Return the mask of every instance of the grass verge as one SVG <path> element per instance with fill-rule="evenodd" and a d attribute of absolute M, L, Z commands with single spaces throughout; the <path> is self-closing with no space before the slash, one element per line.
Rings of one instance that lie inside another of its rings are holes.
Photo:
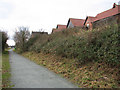
<path fill-rule="evenodd" d="M 13 86 L 11 85 L 10 84 L 10 80 L 9 80 L 11 75 L 10 72 L 10 68 L 9 57 L 9 53 L 10 52 L 7 51 L 3 52 L 2 57 L 2 88 L 11 88 Z"/>
<path fill-rule="evenodd" d="M 119 76 L 119 69 L 114 67 L 115 68 L 111 68 L 103 62 L 90 62 L 86 64 L 80 65 L 78 65 L 74 59 L 70 59 L 62 58 L 58 56 L 51 54 L 47 54 L 32 52 L 26 52 L 22 54 L 24 56 L 28 58 L 38 64 L 46 67 L 50 70 L 53 71 L 58 74 L 61 75 L 61 76 L 66 78 L 72 82 L 78 85 L 78 87 L 87 88 L 119 88 L 120 86 L 120 85 L 117 80 L 118 80 Z"/>

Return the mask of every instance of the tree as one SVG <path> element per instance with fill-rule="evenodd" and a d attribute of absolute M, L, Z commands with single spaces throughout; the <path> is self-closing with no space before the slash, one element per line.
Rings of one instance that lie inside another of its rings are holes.
<path fill-rule="evenodd" d="M 8 38 L 7 33 L 3 31 L 0 31 L 0 38 L 3 38 L 0 40 L 0 44 L 2 41 L 2 45 L 1 43 L 0 48 L 2 47 L 2 51 L 4 51 L 7 46 L 7 42 L 6 44 Z"/>
<path fill-rule="evenodd" d="M 21 52 L 25 51 L 25 44 L 28 40 L 30 36 L 29 28 L 27 27 L 21 26 L 23 27 L 18 27 L 18 31 L 15 32 L 14 39 L 16 43 L 16 49 L 19 48 L 20 49 L 20 53 Z"/>

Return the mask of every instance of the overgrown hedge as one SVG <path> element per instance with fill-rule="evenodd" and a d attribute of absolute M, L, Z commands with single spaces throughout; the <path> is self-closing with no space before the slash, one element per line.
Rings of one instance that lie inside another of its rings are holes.
<path fill-rule="evenodd" d="M 118 25 L 111 25 L 113 26 L 108 26 L 103 29 L 104 28 L 100 29 L 100 28 L 96 30 L 87 31 L 80 29 L 77 28 L 65 30 L 60 32 L 57 32 L 48 36 L 44 37 L 43 36 L 41 40 L 40 37 L 39 37 L 35 44 L 33 44 L 31 48 L 29 50 L 35 51 L 38 52 L 50 53 L 62 56 L 63 57 L 69 58 L 73 58 L 80 64 L 86 63 L 87 62 L 96 61 L 100 61 L 108 63 L 110 65 L 120 65 L 119 51 L 120 49 L 120 42 L 119 37 L 120 33 L 118 27 Z"/>

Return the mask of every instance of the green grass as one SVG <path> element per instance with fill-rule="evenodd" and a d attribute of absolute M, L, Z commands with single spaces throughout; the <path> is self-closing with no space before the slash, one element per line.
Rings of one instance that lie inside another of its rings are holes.
<path fill-rule="evenodd" d="M 10 78 L 11 74 L 10 73 L 10 69 L 9 56 L 9 52 L 8 51 L 4 51 L 2 55 L 2 88 L 11 88 L 13 86 L 11 85 L 10 84 Z"/>

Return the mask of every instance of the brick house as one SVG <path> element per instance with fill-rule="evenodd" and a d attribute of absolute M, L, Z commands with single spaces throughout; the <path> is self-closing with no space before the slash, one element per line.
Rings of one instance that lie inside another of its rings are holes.
<path fill-rule="evenodd" d="M 58 24 L 57 27 L 52 29 L 52 33 L 58 32 L 63 30 L 66 29 L 66 25 L 64 25 Z"/>
<path fill-rule="evenodd" d="M 85 27 L 91 29 L 93 28 L 93 24 L 91 24 L 97 21 L 99 21 L 106 18 L 114 16 L 120 13 L 120 5 L 118 5 L 114 3 L 112 8 L 103 12 L 102 12 L 98 14 L 94 17 L 89 17 L 91 16 L 86 17 L 84 24 Z"/>
<path fill-rule="evenodd" d="M 67 29 L 68 28 L 81 27 L 83 27 L 84 21 L 86 20 L 82 19 L 69 18 L 67 25 Z"/>
<path fill-rule="evenodd" d="M 56 32 L 56 28 L 53 28 L 52 31 L 52 33 L 55 33 Z"/>
<path fill-rule="evenodd" d="M 90 28 L 88 29 L 92 29 L 92 23 L 95 19 L 97 17 L 87 16 L 85 20 L 84 25 L 87 29 Z"/>
<path fill-rule="evenodd" d="M 56 28 L 57 29 L 66 29 L 66 25 L 62 25 L 58 24 Z"/>

